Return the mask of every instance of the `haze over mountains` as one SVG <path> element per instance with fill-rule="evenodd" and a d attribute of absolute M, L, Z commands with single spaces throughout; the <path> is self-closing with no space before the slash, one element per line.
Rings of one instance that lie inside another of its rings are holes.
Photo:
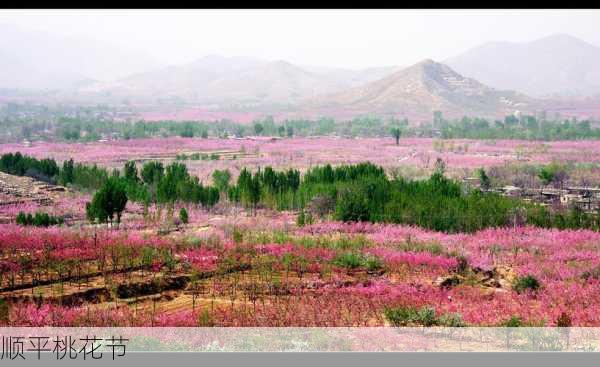
<path fill-rule="evenodd" d="M 564 34 L 558 34 L 526 43 L 490 42 L 474 48 L 462 54 L 444 61 L 448 65 L 463 75 L 471 77 L 496 88 L 517 90 L 535 97 L 562 96 L 592 96 L 600 94 L 600 48 L 568 35 Z"/>
<path fill-rule="evenodd" d="M 209 55 L 188 64 L 171 66 L 157 70 L 133 75 L 110 83 L 98 82 L 78 89 L 82 92 L 107 92 L 120 97 L 137 97 L 145 99 L 158 97 L 191 100 L 202 103 L 230 104 L 250 106 L 269 104 L 291 105 L 307 97 L 339 91 L 377 79 L 396 69 L 392 67 L 374 68 L 363 70 L 355 70 L 331 68 L 308 67 L 304 68 L 283 60 L 267 61 L 242 57 L 227 57 L 216 55 Z"/>
<path fill-rule="evenodd" d="M 60 89 L 69 88 L 80 81 L 92 79 L 109 80 L 125 76 L 135 72 L 157 68 L 160 64 L 149 55 L 141 51 L 117 47 L 111 44 L 83 38 L 68 38 L 54 35 L 44 32 L 26 30 L 9 24 L 0 24 L 0 88 L 41 89 Z"/>
<path fill-rule="evenodd" d="M 65 38 L 0 24 L 0 89 L 59 90 L 57 98 L 77 96 L 80 100 L 143 103 L 154 103 L 166 100 L 199 104 L 215 108 L 280 109 L 294 111 L 347 109 L 360 112 L 412 116 L 431 116 L 431 111 L 439 110 L 449 115 L 477 114 L 485 116 L 498 115 L 539 106 L 539 99 L 546 97 L 583 97 L 600 95 L 600 48 L 568 35 L 555 35 L 526 43 L 490 42 L 440 63 L 428 60 L 412 65 L 376 67 L 359 70 L 343 68 L 299 65 L 283 60 L 272 61 L 246 57 L 208 55 L 186 64 L 163 66 L 144 52 L 126 49 L 86 39 Z"/>

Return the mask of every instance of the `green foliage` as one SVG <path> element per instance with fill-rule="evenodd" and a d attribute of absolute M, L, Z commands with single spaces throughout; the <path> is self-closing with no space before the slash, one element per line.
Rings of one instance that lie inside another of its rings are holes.
<path fill-rule="evenodd" d="M 139 181 L 138 173 L 137 168 L 134 161 L 129 161 L 125 163 L 123 171 L 123 176 L 125 180 L 131 183 L 138 183 Z"/>
<path fill-rule="evenodd" d="M 405 307 L 387 308 L 384 310 L 384 314 L 387 320 L 394 326 L 411 326 L 415 325 L 426 326 L 433 326 L 437 324 L 437 320 L 435 316 L 435 309 L 425 306 L 419 309 L 412 307 Z"/>
<path fill-rule="evenodd" d="M 515 211 L 523 212 L 524 223 L 545 227 L 572 228 L 598 228 L 598 223 L 593 217 L 574 208 L 569 210 L 567 215 L 559 212 L 551 212 L 546 208 L 516 199 L 478 190 L 464 192 L 461 183 L 445 177 L 441 166 L 428 180 L 407 180 L 401 177 L 388 178 L 382 168 L 368 163 L 334 167 L 329 165 L 313 167 L 306 172 L 301 180 L 297 171 L 278 172 L 269 167 L 252 174 L 244 167 L 241 172 L 236 185 L 231 186 L 228 191 L 229 199 L 254 209 L 258 204 L 275 209 L 308 209 L 308 213 L 314 212 L 321 215 L 314 202 L 315 198 L 326 198 L 326 207 L 334 207 L 334 219 L 345 221 L 365 221 L 409 224 L 444 232 L 473 232 L 484 228 L 505 226 L 513 224 Z M 306 222 L 307 211 L 302 218 L 298 218 L 300 226 Z"/>
<path fill-rule="evenodd" d="M 554 171 L 548 167 L 542 167 L 539 173 L 539 177 L 543 184 L 546 185 L 550 184 L 554 179 Z"/>
<path fill-rule="evenodd" d="M 164 169 L 163 164 L 159 162 L 151 161 L 144 164 L 142 168 L 141 175 L 143 182 L 149 185 L 151 185 L 160 181 L 164 175 Z"/>
<path fill-rule="evenodd" d="M 4 131 L 15 141 L 53 138 L 57 140 L 76 141 L 95 141 L 103 137 L 111 137 L 125 139 L 134 139 L 154 137 L 180 136 L 187 137 L 200 136 L 205 139 L 210 135 L 222 137 L 229 135 L 241 137 L 251 134 L 264 135 L 280 135 L 283 126 L 288 137 L 297 136 L 320 136 L 325 135 L 377 137 L 389 136 L 392 129 L 400 128 L 403 136 L 436 137 L 440 136 L 444 139 L 498 139 L 555 140 L 600 139 L 600 128 L 592 127 L 592 121 L 588 120 L 581 121 L 558 118 L 548 119 L 544 117 L 524 116 L 517 118 L 512 115 L 506 116 L 504 120 L 489 120 L 478 117 L 465 117 L 458 119 L 448 120 L 440 114 L 434 114 L 432 121 L 410 126 L 407 120 L 383 119 L 372 116 L 362 116 L 347 120 L 336 120 L 325 117 L 314 120 L 298 118 L 277 123 L 270 117 L 255 121 L 252 126 L 223 119 L 219 121 L 140 121 L 125 123 L 83 114 L 77 117 L 65 117 L 63 111 L 50 111 L 40 114 L 38 110 L 32 117 L 22 117 L 20 111 L 34 110 L 38 106 L 22 105 L 8 113 L 9 118 L 0 119 L 0 131 Z"/>
<path fill-rule="evenodd" d="M 183 137 L 190 138 L 194 137 L 194 129 L 192 124 L 188 122 L 183 124 L 182 129 L 180 133 L 180 136 Z"/>
<path fill-rule="evenodd" d="M 414 307 L 407 307 L 385 308 L 384 313 L 387 320 L 394 326 L 433 326 L 456 327 L 462 327 L 467 326 L 463 320 L 461 314 L 457 313 L 444 314 L 438 317 L 434 308 L 428 306 L 424 306 L 418 309 Z"/>
<path fill-rule="evenodd" d="M 188 213 L 186 209 L 187 208 L 181 208 L 179 213 L 179 217 L 182 223 L 187 224 L 189 220 Z"/>
<path fill-rule="evenodd" d="M 23 226 L 28 226 L 47 227 L 57 225 L 61 225 L 64 223 L 64 219 L 62 217 L 58 217 L 52 216 L 47 213 L 37 212 L 33 216 L 30 212 L 28 215 L 23 212 L 19 212 L 16 218 L 16 223 Z"/>
<path fill-rule="evenodd" d="M 518 293 L 521 293 L 527 290 L 531 290 L 534 291 L 540 288 L 540 285 L 539 281 L 533 276 L 531 275 L 527 275 L 522 277 L 518 277 L 515 281 L 513 285 L 513 289 Z"/>
<path fill-rule="evenodd" d="M 303 209 L 298 216 L 296 222 L 297 226 L 302 227 L 306 224 L 306 215 Z"/>
<path fill-rule="evenodd" d="M 45 159 L 39 160 L 32 157 L 24 156 L 19 152 L 13 153 L 7 153 L 0 156 L 0 171 L 10 174 L 20 176 L 28 176 L 47 182 L 53 183 L 55 182 L 60 170 L 56 162 L 52 159 Z"/>
<path fill-rule="evenodd" d="M 337 256 L 332 260 L 333 264 L 347 269 L 354 269 L 358 268 L 363 265 L 363 258 L 361 254 L 357 253 L 350 252 L 348 253 L 344 253 Z"/>
<path fill-rule="evenodd" d="M 437 320 L 437 324 L 441 326 L 448 327 L 466 327 L 467 325 L 464 321 L 461 314 L 459 313 L 451 313 L 447 314 L 444 314 L 440 316 Z"/>
<path fill-rule="evenodd" d="M 374 256 L 364 255 L 358 252 L 346 252 L 339 254 L 332 260 L 332 264 L 344 268 L 348 270 L 353 270 L 361 267 L 371 272 L 377 271 L 383 268 L 383 264 L 380 259 Z"/>
<path fill-rule="evenodd" d="M 352 188 L 348 188 L 342 192 L 335 209 L 335 218 L 342 221 L 347 222 L 369 221 L 370 219 L 371 211 L 368 198 L 365 192 L 359 188 L 354 187 Z"/>
<path fill-rule="evenodd" d="M 332 218 L 343 221 L 365 221 L 409 224 L 444 232 L 471 232 L 490 227 L 513 225 L 516 212 L 522 213 L 522 224 L 569 229 L 587 228 L 599 230 L 600 221 L 575 207 L 565 211 L 555 211 L 524 201 L 478 190 L 464 191 L 460 183 L 445 177 L 443 160 L 438 162 L 436 172 L 427 180 L 407 180 L 401 177 L 388 178 L 383 169 L 368 162 L 334 167 L 327 165 L 310 168 L 301 179 L 299 170 L 292 169 L 277 171 L 268 166 L 253 173 L 243 167 L 235 184 L 229 184 L 230 174 L 227 170 L 213 172 L 214 186 L 204 186 L 196 177 L 190 176 L 184 163 L 174 162 L 164 168 L 161 163 L 151 162 L 144 164 L 139 174 L 134 162 L 126 162 L 122 176 L 116 168 L 111 174 L 104 168 L 76 164 L 71 160 L 65 161 L 61 171 L 53 160 L 40 161 L 9 152 L 0 158 L 1 168 L 11 172 L 23 172 L 26 166 L 39 166 L 45 173 L 51 173 L 63 184 L 89 190 L 101 190 L 109 179 L 123 187 L 128 200 L 142 203 L 147 207 L 151 203 L 172 205 L 176 202 L 200 204 L 207 208 L 213 207 L 225 192 L 232 202 L 239 203 L 255 211 L 259 206 L 280 210 L 294 210 L 305 209 L 304 223 L 312 223 L 312 214 L 322 215 L 334 213 Z M 88 220 L 112 221 L 111 214 L 89 204 L 87 208 Z M 552 164 L 555 183 L 564 180 L 565 174 L 560 165 Z M 484 186 L 486 175 L 480 174 Z"/>
<path fill-rule="evenodd" d="M 128 200 L 124 184 L 119 178 L 111 177 L 105 183 L 94 195 L 91 203 L 86 203 L 86 216 L 91 222 L 96 220 L 101 223 L 105 223 L 110 222 L 112 224 L 116 214 L 116 223 L 119 224 L 121 220 L 121 216 Z"/>
<path fill-rule="evenodd" d="M 253 125 L 255 134 L 258 135 L 262 135 L 262 134 L 264 130 L 264 125 L 258 122 Z"/>
<path fill-rule="evenodd" d="M 391 131 L 392 136 L 395 138 L 396 145 L 399 145 L 399 140 L 401 136 L 401 132 L 400 128 L 399 128 L 395 127 L 397 128 L 392 128 Z"/>
<path fill-rule="evenodd" d="M 513 315 L 510 319 L 505 321 L 500 324 L 500 326 L 505 327 L 520 327 L 524 326 L 524 323 L 520 316 Z"/>
<path fill-rule="evenodd" d="M 215 170 L 212 175 L 213 181 L 215 185 L 219 190 L 221 192 L 227 192 L 227 191 L 229 187 L 231 176 L 231 174 L 229 170 L 225 169 L 226 170 Z"/>
<path fill-rule="evenodd" d="M 548 165 L 541 168 L 539 172 L 538 176 L 544 185 L 547 185 L 552 183 L 561 184 L 565 181 L 568 177 L 566 170 L 564 166 L 556 162 L 552 162 L 552 163 Z"/>
<path fill-rule="evenodd" d="M 477 170 L 477 175 L 480 181 L 480 185 L 482 189 L 486 190 L 490 189 L 491 185 L 491 181 L 484 168 L 481 168 Z"/>
<path fill-rule="evenodd" d="M 381 260 L 378 258 L 374 256 L 367 256 L 363 261 L 363 263 L 366 269 L 371 272 L 377 271 L 383 268 L 383 264 Z"/>

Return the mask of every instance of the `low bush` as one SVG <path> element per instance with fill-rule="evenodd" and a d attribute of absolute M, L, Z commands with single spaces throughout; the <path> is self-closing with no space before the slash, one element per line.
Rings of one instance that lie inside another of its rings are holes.
<path fill-rule="evenodd" d="M 534 291 L 540 288 L 540 284 L 538 280 L 534 276 L 530 275 L 525 275 L 527 276 L 520 277 L 516 279 L 513 285 L 513 289 L 518 293 L 522 293 L 528 290 Z"/>

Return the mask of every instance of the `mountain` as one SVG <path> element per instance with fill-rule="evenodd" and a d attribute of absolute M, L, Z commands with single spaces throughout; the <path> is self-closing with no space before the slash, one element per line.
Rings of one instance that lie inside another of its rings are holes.
<path fill-rule="evenodd" d="M 447 116 L 461 117 L 469 114 L 481 116 L 500 116 L 520 110 L 526 110 L 531 107 L 534 101 L 528 97 L 512 91 L 501 91 L 488 87 L 473 79 L 464 77 L 445 65 L 431 60 L 425 60 L 419 63 L 396 72 L 382 79 L 342 92 L 310 99 L 303 105 L 303 109 L 349 110 L 366 113 L 411 117 L 422 117 L 431 118 L 433 111 L 440 110 Z"/>
<path fill-rule="evenodd" d="M 173 65 L 145 72 L 132 74 L 112 82 L 100 82 L 86 86 L 77 91 L 87 93 L 108 93 L 114 97 L 125 98 L 138 98 L 147 99 L 175 97 L 194 100 L 206 96 L 209 92 L 209 84 L 214 81 L 229 74 L 235 73 L 264 64 L 258 60 L 240 57 L 224 57 L 216 55 L 209 55 L 193 62 L 181 65 Z"/>
<path fill-rule="evenodd" d="M 225 106 L 291 106 L 306 98 L 341 91 L 362 83 L 377 79 L 392 72 L 393 68 L 376 68 L 361 70 L 309 67 L 300 67 L 284 60 L 268 61 L 238 57 L 228 57 L 216 55 L 210 55 L 188 64 L 171 66 L 153 71 L 135 74 L 110 83 L 102 82 L 80 88 L 80 92 L 93 93 L 108 93 L 116 98 L 140 98 L 146 100 L 160 98 L 175 98 L 188 101 Z"/>
<path fill-rule="evenodd" d="M 331 78 L 333 78 L 344 84 L 346 88 L 355 87 L 373 81 L 380 79 L 393 73 L 401 69 L 401 67 L 396 66 L 374 67 L 359 70 L 339 68 L 314 66 L 303 66 L 304 69 L 315 74 L 326 75 Z"/>
<path fill-rule="evenodd" d="M 591 96 L 600 94 L 600 48 L 568 35 L 558 34 L 527 43 L 489 42 L 443 62 L 462 74 L 471 77 L 496 88 L 516 90 L 537 97 L 564 96 Z"/>
<path fill-rule="evenodd" d="M 80 81 L 90 78 L 104 80 L 115 79 L 136 72 L 160 66 L 154 59 L 143 52 L 120 48 L 100 41 L 82 38 L 56 36 L 45 32 L 33 31 L 7 24 L 0 24 L 0 80 L 0 88 L 45 89 L 58 89 L 71 88 Z"/>

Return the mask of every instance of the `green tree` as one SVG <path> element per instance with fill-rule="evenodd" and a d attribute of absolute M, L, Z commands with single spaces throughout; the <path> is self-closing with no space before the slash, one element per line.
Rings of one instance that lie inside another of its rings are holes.
<path fill-rule="evenodd" d="M 254 130 L 257 136 L 258 135 L 262 135 L 262 134 L 264 130 L 264 125 L 258 122 L 254 124 Z"/>
<path fill-rule="evenodd" d="M 491 186 L 491 182 L 489 177 L 484 169 L 485 168 L 481 168 L 477 170 L 477 174 L 480 181 L 480 185 L 482 189 L 488 190 Z"/>
<path fill-rule="evenodd" d="M 394 136 L 396 144 L 397 145 L 399 145 L 399 140 L 401 136 L 401 132 L 400 128 L 392 128 L 391 130 L 392 136 Z"/>
<path fill-rule="evenodd" d="M 111 177 L 104 184 L 94 195 L 91 203 L 86 204 L 86 216 L 91 221 L 97 221 L 101 223 L 110 223 L 112 225 L 116 215 L 116 224 L 119 225 L 121 221 L 121 216 L 128 200 L 124 185 L 119 178 Z"/>
<path fill-rule="evenodd" d="M 548 166 L 549 167 L 542 167 L 538 175 L 538 176 L 544 185 L 547 185 L 554 181 L 554 177 L 555 173 L 552 167 Z"/>
<path fill-rule="evenodd" d="M 65 185 L 71 183 L 73 183 L 74 179 L 74 161 L 75 160 L 71 159 L 63 162 L 63 166 L 62 170 L 60 174 L 60 178 L 61 184 Z"/>
<path fill-rule="evenodd" d="M 283 125 L 278 127 L 278 134 L 280 137 L 284 137 L 286 133 L 286 130 L 284 126 Z"/>
<path fill-rule="evenodd" d="M 151 185 L 160 181 L 164 175 L 164 169 L 163 164 L 159 162 L 152 161 L 143 165 L 141 173 L 142 179 L 146 184 Z"/>
<path fill-rule="evenodd" d="M 227 192 L 229 185 L 231 177 L 231 174 L 229 170 L 225 169 L 226 170 L 215 170 L 212 175 L 213 181 L 215 185 L 219 190 L 221 192 Z"/>
<path fill-rule="evenodd" d="M 179 217 L 182 223 L 187 224 L 189 220 L 188 213 L 186 209 L 187 208 L 181 208 L 179 213 Z"/>
<path fill-rule="evenodd" d="M 124 168 L 124 177 L 128 182 L 135 183 L 139 182 L 138 172 L 134 161 L 129 161 L 125 163 Z"/>
<path fill-rule="evenodd" d="M 23 212 L 19 212 L 19 213 L 16 218 L 16 222 L 19 226 L 20 225 L 24 226 L 28 224 L 27 221 L 27 215 Z"/>
<path fill-rule="evenodd" d="M 193 126 L 191 123 L 188 123 L 184 124 L 181 132 L 180 135 L 182 137 L 192 138 L 194 135 L 194 131 Z"/>

